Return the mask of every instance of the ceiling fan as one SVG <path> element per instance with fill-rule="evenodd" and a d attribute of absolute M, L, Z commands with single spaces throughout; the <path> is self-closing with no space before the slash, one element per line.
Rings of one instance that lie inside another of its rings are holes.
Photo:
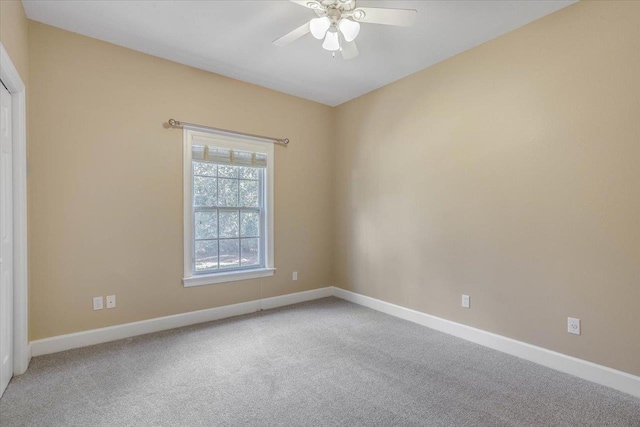
<path fill-rule="evenodd" d="M 417 11 L 412 9 L 397 9 L 362 7 L 356 7 L 356 0 L 289 0 L 292 2 L 313 10 L 317 16 L 294 30 L 273 41 L 276 46 L 285 46 L 304 36 L 309 32 L 318 40 L 324 39 L 322 47 L 328 51 L 332 51 L 334 56 L 336 51 L 341 51 L 343 59 L 353 59 L 359 54 L 355 41 L 360 31 L 360 23 L 371 23 L 409 27 L 414 24 Z"/>

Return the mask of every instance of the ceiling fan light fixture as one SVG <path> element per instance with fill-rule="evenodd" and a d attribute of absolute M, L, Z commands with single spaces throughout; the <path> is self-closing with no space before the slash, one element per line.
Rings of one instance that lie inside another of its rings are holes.
<path fill-rule="evenodd" d="M 272 42 L 277 46 L 286 46 L 310 33 L 318 40 L 323 40 L 322 45 L 324 49 L 332 52 L 335 58 L 335 51 L 341 51 L 343 59 L 351 59 L 360 55 L 355 40 L 359 35 L 361 23 L 374 24 L 380 24 L 392 26 L 409 27 L 415 23 L 417 10 L 409 9 L 370 7 L 358 7 L 355 3 L 360 0 L 289 0 L 294 3 L 314 10 L 316 16 L 308 21 Z"/>
<path fill-rule="evenodd" d="M 309 25 L 310 31 L 313 36 L 314 37 L 319 40 L 323 39 L 331 25 L 331 21 L 329 17 L 325 16 L 316 18 L 310 20 Z"/>
<path fill-rule="evenodd" d="M 336 51 L 340 49 L 339 37 L 337 30 L 333 29 L 333 31 L 330 30 L 326 34 L 324 42 L 322 45 L 323 48 L 330 51 Z"/>
<path fill-rule="evenodd" d="M 345 41 L 350 42 L 354 40 L 358 36 L 360 29 L 360 23 L 344 18 L 339 21 L 338 26 L 344 37 Z"/>

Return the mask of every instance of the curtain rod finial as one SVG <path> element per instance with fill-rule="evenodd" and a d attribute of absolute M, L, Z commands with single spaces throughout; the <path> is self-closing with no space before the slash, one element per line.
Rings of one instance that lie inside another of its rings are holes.
<path fill-rule="evenodd" d="M 169 119 L 169 121 L 168 122 L 170 126 L 179 126 L 180 123 L 174 119 Z"/>

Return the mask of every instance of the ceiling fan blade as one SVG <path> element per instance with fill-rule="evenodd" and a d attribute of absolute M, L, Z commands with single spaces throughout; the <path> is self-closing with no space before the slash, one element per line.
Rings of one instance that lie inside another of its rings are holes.
<path fill-rule="evenodd" d="M 355 41 L 347 42 L 342 41 L 342 53 L 343 59 L 347 60 L 350 59 L 357 57 L 359 54 L 359 52 L 356 44 Z"/>
<path fill-rule="evenodd" d="M 312 9 L 325 9 L 319 1 L 313 0 L 289 0 L 292 2 L 302 6 L 305 7 Z"/>
<path fill-rule="evenodd" d="M 273 41 L 273 44 L 277 46 L 285 46 L 304 36 L 305 35 L 310 32 L 309 22 L 307 22 L 302 25 L 281 37 Z"/>
<path fill-rule="evenodd" d="M 359 7 L 353 11 L 352 15 L 355 20 L 360 22 L 390 25 L 409 27 L 413 25 L 416 19 L 417 11 L 412 9 L 395 9 L 379 8 Z M 364 16 L 361 15 L 363 11 Z"/>

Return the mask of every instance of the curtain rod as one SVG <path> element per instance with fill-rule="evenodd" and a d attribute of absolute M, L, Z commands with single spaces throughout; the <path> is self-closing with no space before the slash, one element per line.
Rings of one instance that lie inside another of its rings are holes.
<path fill-rule="evenodd" d="M 220 132 L 225 133 L 238 135 L 261 139 L 271 141 L 275 143 L 284 145 L 288 145 L 290 141 L 288 138 L 278 138 L 270 137 L 235 131 L 224 129 L 201 125 L 178 121 L 174 119 L 169 119 L 168 124 L 172 127 L 184 127 L 184 126 L 203 129 L 211 130 Z"/>

